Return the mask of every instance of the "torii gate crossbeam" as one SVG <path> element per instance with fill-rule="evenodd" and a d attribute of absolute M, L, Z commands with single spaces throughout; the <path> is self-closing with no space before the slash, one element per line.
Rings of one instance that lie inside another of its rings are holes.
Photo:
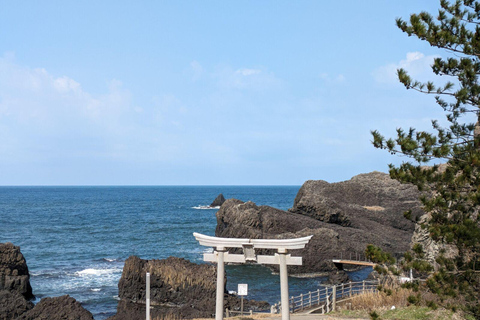
<path fill-rule="evenodd" d="M 262 264 L 279 264 L 280 276 L 282 320 L 290 320 L 288 293 L 288 280 L 287 265 L 302 265 L 302 257 L 293 257 L 289 254 L 287 254 L 288 250 L 304 248 L 313 236 L 290 239 L 256 239 L 224 238 L 208 236 L 197 233 L 193 233 L 194 237 L 198 240 L 200 245 L 214 247 L 215 249 L 214 253 L 204 253 L 204 261 L 217 262 L 217 280 L 216 303 L 216 311 L 215 320 L 223 320 L 224 277 L 225 273 L 224 268 L 224 262 L 239 263 L 254 262 Z M 273 256 L 259 255 L 255 255 L 255 249 L 276 249 L 277 253 Z M 226 248 L 243 248 L 244 254 L 231 254 L 227 252 Z"/>

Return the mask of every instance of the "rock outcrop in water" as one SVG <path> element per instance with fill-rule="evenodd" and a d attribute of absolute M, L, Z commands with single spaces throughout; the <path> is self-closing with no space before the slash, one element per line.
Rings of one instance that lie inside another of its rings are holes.
<path fill-rule="evenodd" d="M 159 317 L 164 317 L 170 314 L 183 319 L 198 317 L 212 317 L 215 311 L 216 283 L 216 269 L 215 265 L 196 264 L 181 258 L 172 257 L 162 260 L 144 260 L 132 255 L 126 260 L 122 275 L 118 285 L 120 301 L 117 307 L 117 314 L 108 320 L 132 320 L 145 318 L 146 272 L 151 274 L 151 311 L 152 318 Z M 238 308 L 240 304 L 237 297 L 225 294 L 225 308 Z M 262 302 L 246 301 L 246 307 L 266 309 L 269 304 Z"/>
<path fill-rule="evenodd" d="M 210 205 L 210 207 L 220 207 L 226 200 L 223 195 L 224 194 L 219 194 L 216 198 Z"/>
<path fill-rule="evenodd" d="M 15 291 L 23 295 L 27 300 L 35 298 L 34 297 L 30 283 L 30 277 L 26 261 L 23 255 L 20 251 L 20 247 L 15 246 L 11 243 L 0 243 L 0 290 Z"/>
<path fill-rule="evenodd" d="M 21 315 L 34 307 L 34 304 L 31 302 L 26 300 L 23 295 L 22 295 L 16 291 L 0 290 L 0 319 L 5 320 L 13 319 L 17 319 Z"/>
<path fill-rule="evenodd" d="M 92 314 L 86 310 L 73 298 L 66 296 L 51 298 L 43 298 L 36 306 L 29 300 L 34 298 L 30 281 L 30 277 L 26 261 L 18 246 L 8 243 L 0 243 L 0 319 L 5 320 L 25 320 L 52 319 L 75 320 L 93 320 Z"/>
<path fill-rule="evenodd" d="M 331 260 L 340 256 L 347 257 L 352 253 L 363 253 L 367 244 L 374 244 L 389 252 L 395 253 L 407 250 L 416 224 L 405 218 L 403 213 L 411 209 L 413 218 L 422 214 L 418 198 L 419 194 L 415 187 L 401 184 L 383 173 L 373 172 L 372 173 L 359 175 L 348 181 L 330 184 L 324 181 L 307 181 L 299 190 L 293 206 L 289 211 L 285 211 L 266 206 L 258 206 L 252 202 L 245 203 L 239 200 L 230 199 L 225 202 L 217 213 L 217 221 L 216 236 L 223 237 L 254 238 L 275 238 L 279 239 L 300 237 L 314 235 L 305 249 L 293 251 L 294 254 L 303 256 L 304 266 L 289 266 L 289 272 L 298 273 L 319 273 L 337 270 Z"/>
<path fill-rule="evenodd" d="M 68 320 L 94 320 L 93 315 L 88 311 L 82 307 L 80 303 L 73 298 L 67 295 L 51 298 L 44 298 L 32 309 L 24 313 L 19 317 L 14 319 L 21 320 L 57 319 Z"/>

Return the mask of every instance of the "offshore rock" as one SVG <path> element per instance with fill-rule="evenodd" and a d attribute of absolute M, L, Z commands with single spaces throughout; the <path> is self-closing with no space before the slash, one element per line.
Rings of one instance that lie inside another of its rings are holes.
<path fill-rule="evenodd" d="M 170 315 L 184 319 L 199 317 L 212 317 L 215 311 L 216 283 L 216 267 L 212 265 L 193 263 L 181 258 L 172 257 L 162 260 L 144 260 L 132 255 L 126 260 L 122 275 L 118 285 L 120 301 L 117 307 L 117 314 L 109 319 L 114 320 L 132 320 L 145 318 L 146 272 L 151 274 L 150 296 L 152 308 L 151 312 L 152 318 L 158 317 L 163 318 Z M 240 305 L 239 299 L 231 295 L 225 294 L 225 307 L 232 309 Z M 268 308 L 268 304 L 262 302 L 246 301 L 246 307 L 263 308 Z"/>
<path fill-rule="evenodd" d="M 20 251 L 20 247 L 15 246 L 11 243 L 0 243 L 0 290 L 15 291 L 23 295 L 27 300 L 33 299 L 34 297 L 30 283 L 30 277 L 26 261 L 23 255 Z"/>
<path fill-rule="evenodd" d="M 44 298 L 32 309 L 24 313 L 15 320 L 47 320 L 51 319 L 62 320 L 94 320 L 93 315 L 88 311 L 82 307 L 80 303 L 73 298 L 67 295 L 51 298 Z"/>
<path fill-rule="evenodd" d="M 210 207 L 220 207 L 226 200 L 223 195 L 224 194 L 219 194 L 216 198 L 210 205 Z"/>
<path fill-rule="evenodd" d="M 376 172 L 359 175 L 348 181 L 330 184 L 324 181 L 307 181 L 298 192 L 292 209 L 285 211 L 266 206 L 258 206 L 252 202 L 244 202 L 234 199 L 227 200 L 217 213 L 217 225 L 215 234 L 220 237 L 280 239 L 301 237 L 313 235 L 308 245 L 303 250 L 293 250 L 292 255 L 303 256 L 303 266 L 289 266 L 289 272 L 298 274 L 331 272 L 337 270 L 331 259 L 347 258 L 352 254 L 363 253 L 368 244 L 373 244 L 391 253 L 403 252 L 407 250 L 416 224 L 402 215 L 406 210 L 411 210 L 413 218 L 423 213 L 420 208 L 419 193 L 415 187 L 401 184 L 389 178 L 387 174 Z"/>
<path fill-rule="evenodd" d="M 0 319 L 5 320 L 16 319 L 16 318 L 34 307 L 34 304 L 31 302 L 26 300 L 23 295 L 16 291 L 0 290 Z"/>

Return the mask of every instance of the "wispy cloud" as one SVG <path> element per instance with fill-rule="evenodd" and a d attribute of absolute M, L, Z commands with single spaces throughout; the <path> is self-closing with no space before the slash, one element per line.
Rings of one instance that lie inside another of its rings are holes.
<path fill-rule="evenodd" d="M 321 73 L 319 77 L 324 81 L 325 81 L 328 83 L 342 83 L 346 81 L 346 79 L 344 75 L 342 74 L 335 75 L 331 75 L 327 73 Z"/>
<path fill-rule="evenodd" d="M 280 87 L 283 82 L 272 73 L 263 68 L 249 68 L 245 67 L 234 69 L 228 66 L 217 67 L 217 70 L 213 72 L 213 77 L 217 80 L 219 87 L 241 90 L 255 90 L 276 89 Z"/>
<path fill-rule="evenodd" d="M 406 59 L 401 60 L 397 63 L 392 63 L 378 68 L 373 71 L 372 74 L 376 82 L 381 83 L 389 84 L 394 83 L 398 83 L 398 79 L 396 74 L 398 69 L 402 68 L 408 71 L 411 76 L 415 78 L 423 78 L 431 75 L 431 66 L 433 63 L 434 59 L 438 57 L 437 55 L 432 55 L 426 56 L 420 52 L 410 52 L 406 54 Z"/>

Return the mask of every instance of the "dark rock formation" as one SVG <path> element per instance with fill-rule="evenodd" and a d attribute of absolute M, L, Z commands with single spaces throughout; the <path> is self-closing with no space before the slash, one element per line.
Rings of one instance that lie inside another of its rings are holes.
<path fill-rule="evenodd" d="M 216 198 L 210 205 L 210 207 L 220 207 L 226 200 L 223 195 L 224 194 L 219 194 Z"/>
<path fill-rule="evenodd" d="M 363 253 L 367 244 L 374 244 L 389 252 L 395 253 L 407 250 L 416 224 L 405 218 L 402 213 L 412 209 L 412 216 L 421 215 L 418 193 L 415 187 L 404 185 L 389 178 L 387 174 L 376 172 L 357 176 L 348 181 L 330 184 L 324 181 L 307 181 L 298 193 L 292 209 L 288 212 L 266 206 L 258 206 L 251 202 L 245 203 L 239 200 L 230 199 L 225 202 L 217 213 L 217 221 L 216 236 L 223 237 L 252 238 L 293 238 L 314 235 L 305 249 L 291 252 L 293 254 L 303 256 L 303 266 L 290 266 L 289 273 L 319 273 L 337 270 L 331 260 L 350 253 Z"/>
<path fill-rule="evenodd" d="M 26 300 L 23 295 L 16 291 L 0 290 L 0 319 L 5 320 L 15 319 L 27 311 L 33 308 L 34 306 L 32 302 Z"/>
<path fill-rule="evenodd" d="M 152 318 L 161 317 L 172 314 L 183 319 L 197 317 L 211 317 L 215 310 L 216 284 L 216 266 L 204 264 L 199 265 L 180 258 L 170 257 L 164 260 L 142 260 L 134 255 L 126 260 L 119 286 L 119 295 L 121 299 L 117 308 L 117 314 L 109 319 L 114 320 L 132 320 L 145 318 L 145 310 L 146 272 L 151 273 L 151 304 L 153 308 L 151 312 Z M 225 298 L 225 308 L 233 308 L 239 306 L 239 299 L 226 293 Z M 248 301 L 246 306 L 268 308 L 268 304 Z"/>
<path fill-rule="evenodd" d="M 347 273 L 345 271 L 341 270 L 337 270 L 329 274 L 326 284 L 328 284 L 332 285 L 346 283 L 350 280 Z"/>
<path fill-rule="evenodd" d="M 373 172 L 366 174 L 360 174 L 347 181 L 331 184 L 324 181 L 307 181 L 300 189 L 295 199 L 293 208 L 289 209 L 290 212 L 298 213 L 309 216 L 321 221 L 359 229 L 367 229 L 374 224 L 383 226 L 387 229 L 393 228 L 413 232 L 415 224 L 404 218 L 403 213 L 411 209 L 413 219 L 422 215 L 421 204 L 418 199 L 420 194 L 415 186 L 408 184 L 403 184 L 390 178 L 388 174 L 377 172 Z"/>
<path fill-rule="evenodd" d="M 30 277 L 26 261 L 23 255 L 20 251 L 20 247 L 14 245 L 10 243 L 0 243 L 0 290 L 15 291 L 23 295 L 27 299 L 33 299 L 34 297 L 30 283 Z"/>
<path fill-rule="evenodd" d="M 94 319 L 91 313 L 83 308 L 80 303 L 73 298 L 67 295 L 53 298 L 44 298 L 32 309 L 24 313 L 15 320 L 48 320 L 52 319 L 59 320 L 92 320 Z"/>

